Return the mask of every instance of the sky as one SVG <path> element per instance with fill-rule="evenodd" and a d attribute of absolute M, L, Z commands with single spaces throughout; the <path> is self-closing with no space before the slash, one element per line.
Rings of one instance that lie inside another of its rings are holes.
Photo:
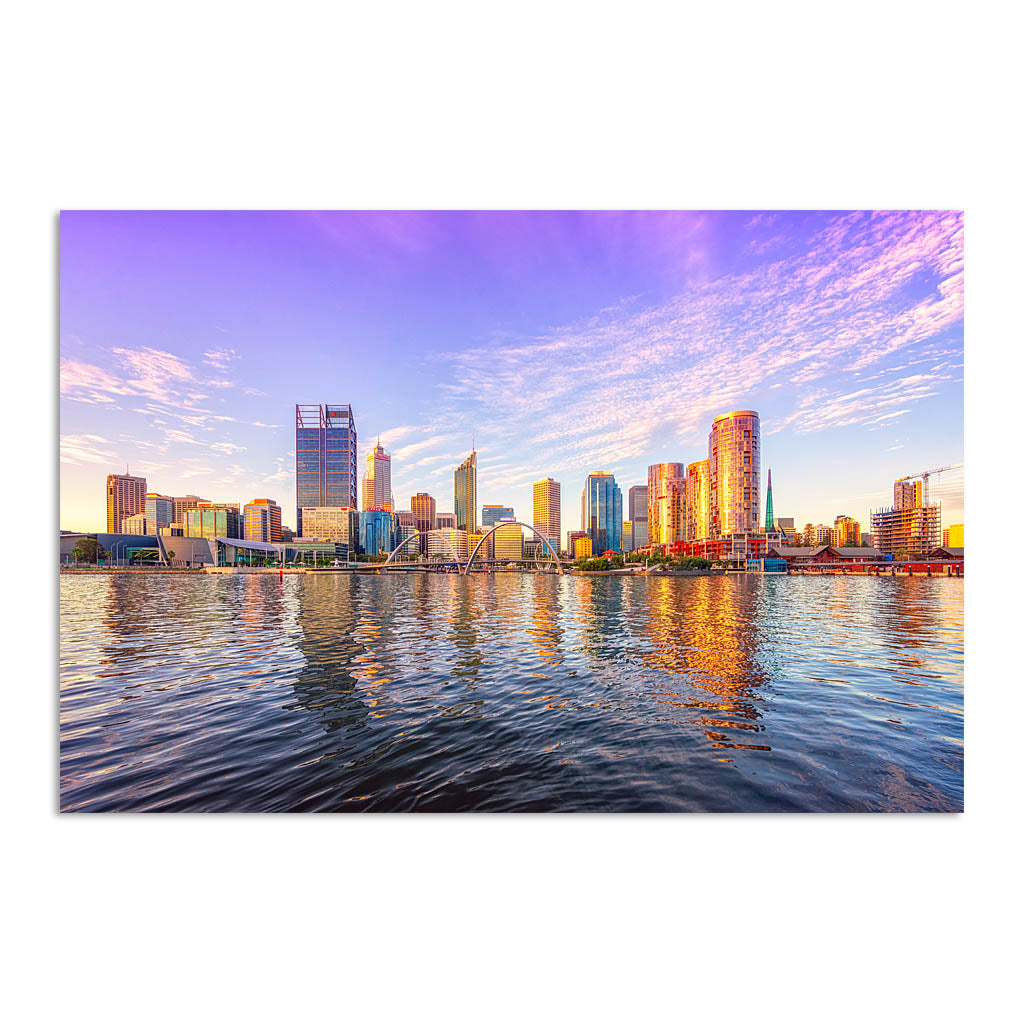
<path fill-rule="evenodd" d="M 612 471 L 623 491 L 645 482 L 649 463 L 706 459 L 711 420 L 730 410 L 755 409 L 762 419 L 762 518 L 768 469 L 772 470 L 774 514 L 822 524 L 848 513 L 868 528 L 869 510 L 889 506 L 895 478 L 963 462 L 963 212 L 84 212 L 71 211 L 60 217 L 60 527 L 78 530 L 105 530 L 105 477 L 112 471 L 146 476 L 149 490 L 239 502 L 270 496 L 282 506 L 284 524 L 294 526 L 294 405 L 311 403 L 352 404 L 359 438 L 360 475 L 377 436 L 392 457 L 392 488 L 398 509 L 420 490 L 436 496 L 438 511 L 453 511 L 453 470 L 476 442 L 480 504 L 509 504 L 524 521 L 532 520 L 532 481 L 549 476 L 561 481 L 562 533 L 579 528 L 579 496 L 589 471 Z M 932 483 L 943 504 L 943 525 L 962 521 L 962 469 Z"/>

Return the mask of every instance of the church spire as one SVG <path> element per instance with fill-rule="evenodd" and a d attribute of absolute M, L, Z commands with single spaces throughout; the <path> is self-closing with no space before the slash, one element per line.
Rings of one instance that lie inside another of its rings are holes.
<path fill-rule="evenodd" d="M 772 488 L 771 469 L 769 468 L 768 472 L 766 505 L 765 524 L 765 530 L 770 531 L 774 529 L 773 497 L 772 492 Z"/>

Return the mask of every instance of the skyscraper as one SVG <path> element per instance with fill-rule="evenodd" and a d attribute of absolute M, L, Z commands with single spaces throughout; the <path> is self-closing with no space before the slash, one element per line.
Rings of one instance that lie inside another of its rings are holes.
<path fill-rule="evenodd" d="M 145 496 L 145 511 L 147 531 L 154 535 L 162 528 L 168 527 L 173 520 L 174 503 L 173 498 L 153 492 L 148 492 Z"/>
<path fill-rule="evenodd" d="M 533 483 L 533 527 L 548 540 L 557 552 L 561 547 L 560 483 L 549 477 Z"/>
<path fill-rule="evenodd" d="M 613 474 L 608 472 L 591 472 L 586 479 L 581 497 L 581 527 L 591 541 L 594 554 L 601 554 L 608 550 L 621 551 L 622 539 L 622 496 Z"/>
<path fill-rule="evenodd" d="M 770 531 L 774 529 L 775 524 L 774 517 L 772 490 L 771 471 L 770 467 L 768 471 L 765 522 L 765 531 Z"/>
<path fill-rule="evenodd" d="M 107 532 L 113 534 L 121 533 L 122 519 L 132 515 L 145 514 L 145 498 L 147 486 L 146 478 L 131 476 L 127 474 L 108 474 L 106 484 Z"/>
<path fill-rule="evenodd" d="M 351 405 L 296 405 L 296 498 L 297 532 L 302 537 L 302 507 L 340 507 L 357 508 L 357 436 Z"/>
<path fill-rule="evenodd" d="M 648 515 L 649 543 L 667 545 L 686 539 L 686 480 L 684 463 L 669 462 L 648 466 Z"/>
<path fill-rule="evenodd" d="M 635 485 L 629 488 L 628 497 L 628 508 L 629 518 L 633 523 L 649 521 L 648 498 L 648 485 Z"/>
<path fill-rule="evenodd" d="M 510 507 L 498 505 L 484 505 L 482 508 L 481 525 L 486 528 L 493 526 L 501 520 L 506 519 L 515 519 L 514 510 Z"/>
<path fill-rule="evenodd" d="M 393 499 L 391 489 L 391 458 L 382 447 L 378 438 L 377 443 L 367 455 L 366 472 L 363 478 L 362 505 L 363 510 L 380 509 L 393 510 Z"/>
<path fill-rule="evenodd" d="M 710 461 L 705 459 L 690 464 L 687 468 L 686 479 L 686 540 L 691 541 L 706 541 L 710 535 Z"/>
<path fill-rule="evenodd" d="M 710 485 L 710 533 L 715 537 L 740 532 L 757 531 L 760 518 L 759 478 L 760 464 L 760 426 L 758 413 L 750 409 L 719 415 L 713 422 L 709 438 Z"/>
<path fill-rule="evenodd" d="M 282 539 L 282 518 L 280 506 L 273 500 L 268 498 L 255 498 L 243 507 L 243 533 L 245 539 L 267 543 L 280 543 Z"/>
<path fill-rule="evenodd" d="M 419 492 L 411 497 L 411 510 L 415 519 L 415 527 L 420 535 L 419 548 L 421 553 L 426 554 L 428 549 L 427 534 L 437 528 L 436 509 L 436 499 L 427 492 Z M 415 543 L 411 541 L 409 547 L 416 547 Z"/>
<path fill-rule="evenodd" d="M 477 492 L 476 453 L 475 449 L 468 455 L 454 472 L 454 499 L 457 528 L 468 533 L 476 532 L 477 522 Z"/>

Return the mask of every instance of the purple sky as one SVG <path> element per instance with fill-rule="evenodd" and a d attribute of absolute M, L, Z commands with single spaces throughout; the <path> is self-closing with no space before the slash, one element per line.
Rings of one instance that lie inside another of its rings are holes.
<path fill-rule="evenodd" d="M 95 530 L 105 527 L 104 475 L 128 465 L 157 491 L 237 501 L 272 496 L 294 526 L 294 403 L 352 403 L 360 439 L 360 473 L 377 433 L 393 458 L 393 490 L 400 509 L 418 489 L 436 495 L 439 510 L 452 510 L 452 472 L 476 436 L 480 501 L 512 505 L 524 520 L 532 515 L 531 481 L 549 474 L 562 482 L 563 532 L 577 528 L 580 489 L 588 471 L 612 470 L 623 489 L 645 481 L 649 462 L 704 459 L 712 417 L 732 409 L 755 408 L 762 416 L 763 474 L 772 467 L 775 514 L 828 524 L 841 512 L 867 523 L 868 509 L 891 503 L 893 478 L 963 460 L 963 218 L 961 212 L 468 213 L 64 212 L 61 217 L 61 528 Z M 945 523 L 962 521 L 962 473 L 940 487 Z"/>

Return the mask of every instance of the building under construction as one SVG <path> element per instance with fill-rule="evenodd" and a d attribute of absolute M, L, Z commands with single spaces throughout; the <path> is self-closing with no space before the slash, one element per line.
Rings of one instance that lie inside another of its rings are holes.
<path fill-rule="evenodd" d="M 941 505 L 928 503 L 927 477 L 931 474 L 920 474 L 924 478 L 914 483 L 907 482 L 912 478 L 897 480 L 894 485 L 894 503 L 892 508 L 872 512 L 871 516 L 873 545 L 885 556 L 894 557 L 904 552 L 909 556 L 927 555 L 939 546 L 941 535 Z"/>

